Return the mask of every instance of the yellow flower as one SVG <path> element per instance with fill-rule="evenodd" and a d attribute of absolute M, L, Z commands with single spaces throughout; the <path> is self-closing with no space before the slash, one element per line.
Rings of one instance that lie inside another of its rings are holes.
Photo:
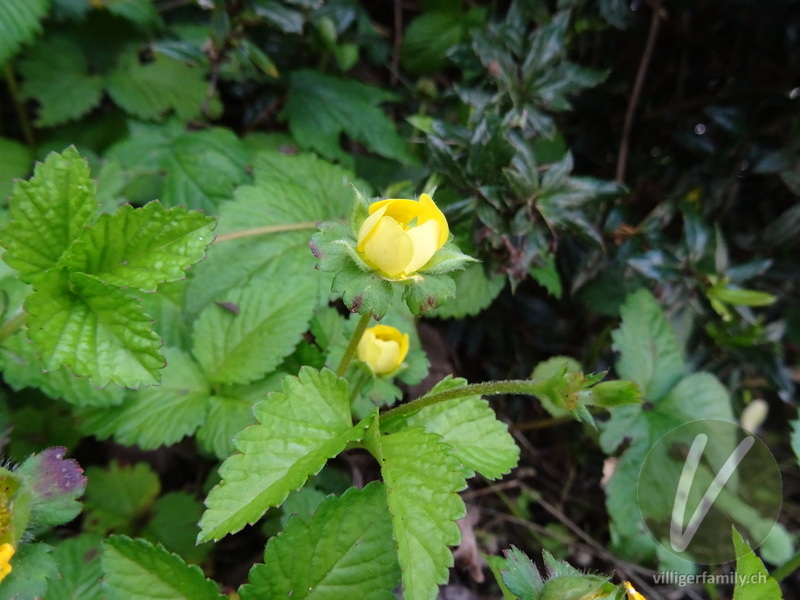
<path fill-rule="evenodd" d="M 10 561 L 15 553 L 14 547 L 9 543 L 4 543 L 0 545 L 0 582 L 12 571 L 12 567 Z"/>
<path fill-rule="evenodd" d="M 623 584 L 626 590 L 626 593 L 628 600 L 647 600 L 644 596 L 637 591 L 635 589 L 631 583 L 627 581 L 624 581 Z"/>
<path fill-rule="evenodd" d="M 373 373 L 380 375 L 392 373 L 400 367 L 409 350 L 409 336 L 390 326 L 384 325 L 377 325 L 366 330 L 359 343 L 357 349 L 358 358 L 369 366 Z"/>
<path fill-rule="evenodd" d="M 428 194 L 422 194 L 419 201 L 400 199 L 383 200 L 370 205 L 369 210 L 370 215 L 360 227 L 357 243 L 357 249 L 367 261 L 386 277 L 392 279 L 409 279 L 430 260 L 435 253 L 446 243 L 449 237 L 449 228 L 444 215 Z"/>

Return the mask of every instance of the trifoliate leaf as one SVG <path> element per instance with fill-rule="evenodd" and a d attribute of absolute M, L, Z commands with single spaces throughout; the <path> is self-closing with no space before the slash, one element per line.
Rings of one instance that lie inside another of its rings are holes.
<path fill-rule="evenodd" d="M 215 214 L 219 213 L 218 204 L 232 197 L 234 187 L 246 179 L 247 155 L 241 141 L 228 129 L 216 128 L 200 131 L 186 131 L 180 123 L 172 121 L 164 125 L 136 125 L 132 127 L 131 137 L 111 148 L 106 156 L 125 164 L 132 183 L 124 190 L 133 201 L 148 201 L 156 196 L 168 207 L 181 205 Z M 155 177 L 156 193 L 136 193 L 135 187 L 139 179 Z"/>
<path fill-rule="evenodd" d="M 102 569 L 100 560 L 102 537 L 91 534 L 83 534 L 61 541 L 55 548 L 52 555 L 58 566 L 58 576 L 50 579 L 45 600 L 74 600 L 78 598 L 82 600 L 104 600 L 104 595 L 101 588 Z"/>
<path fill-rule="evenodd" d="M 235 289 L 220 300 L 236 308 L 236 313 L 216 304 L 207 307 L 200 315 L 194 326 L 194 354 L 212 383 L 249 383 L 271 372 L 297 344 L 308 327 L 317 299 L 317 283 L 308 277 L 292 277 L 279 280 L 258 279 L 243 289 Z"/>
<path fill-rule="evenodd" d="M 46 16 L 50 4 L 48 0 L 6 0 L 0 4 L 0 64 L 5 64 L 17 51 L 21 45 L 30 42 L 41 30 L 40 20 Z"/>
<path fill-rule="evenodd" d="M 0 156 L 4 157 L 0 165 L 0 206 L 4 206 L 8 197 L 11 193 L 14 179 L 26 176 L 30 171 L 33 161 L 33 154 L 30 148 L 14 140 L 0 137 Z"/>
<path fill-rule="evenodd" d="M 744 540 L 734 527 L 732 531 L 734 548 L 737 556 L 736 565 L 736 584 L 734 588 L 733 600 L 782 600 L 783 596 L 777 581 L 770 576 L 761 560 Z"/>
<path fill-rule="evenodd" d="M 615 349 L 621 354 L 615 369 L 621 378 L 631 380 L 639 385 L 645 398 L 652 401 L 657 401 L 664 397 L 685 373 L 685 367 L 681 350 L 669 323 L 652 295 L 646 290 L 641 290 L 629 296 L 621 310 L 622 326 L 612 333 Z"/>
<path fill-rule="evenodd" d="M 3 598 L 8 598 L 14 600 L 39 600 L 44 596 L 48 586 L 48 582 L 57 576 L 57 565 L 51 553 L 52 547 L 43 543 L 27 543 L 20 546 L 12 560 L 13 570 L 2 582 L 1 587 Z"/>
<path fill-rule="evenodd" d="M 517 464 L 519 457 L 519 449 L 508 431 L 507 425 L 499 421 L 487 401 L 476 395 L 454 399 L 427 406 L 399 423 L 394 429 L 403 428 L 422 427 L 430 433 L 438 434 L 444 442 L 453 447 L 455 455 L 469 468 L 480 473 L 489 479 L 496 479 L 509 472 Z M 448 390 L 464 387 L 468 381 L 460 378 L 454 379 L 448 376 L 434 387 L 428 394 L 431 395 Z"/>
<path fill-rule="evenodd" d="M 40 107 L 36 124 L 41 127 L 49 127 L 80 118 L 98 105 L 102 99 L 104 84 L 103 78 L 99 75 L 90 73 L 86 58 L 81 47 L 68 37 L 62 36 L 55 36 L 35 45 L 20 64 L 20 71 L 24 79 L 21 88 L 22 93 L 25 98 L 38 100 Z"/>
<path fill-rule="evenodd" d="M 21 477 L 24 488 L 29 492 L 31 505 L 29 526 L 34 529 L 42 529 L 64 524 L 70 521 L 80 513 L 81 506 L 77 499 L 83 495 L 86 484 L 86 478 L 83 474 L 83 470 L 75 460 L 63 458 L 67 448 L 51 447 L 30 457 L 17 469 L 16 474 Z"/>
<path fill-rule="evenodd" d="M 275 151 L 259 153 L 254 161 L 254 184 L 241 186 L 236 190 L 234 202 L 223 205 L 220 215 L 220 224 L 217 232 L 221 239 L 208 258 L 194 271 L 187 299 L 187 309 L 193 313 L 214 301 L 221 300 L 228 290 L 244 286 L 254 277 L 284 277 L 286 273 L 305 274 L 322 281 L 322 275 L 314 272 L 314 258 L 308 247 L 309 239 L 318 221 L 346 219 L 352 200 L 351 181 L 363 188 L 366 184 L 354 180 L 352 173 L 309 154 L 290 156 Z M 274 229 L 255 236 L 225 240 L 225 236 L 261 227 Z"/>
<path fill-rule="evenodd" d="M 69 280 L 56 276 L 45 279 L 26 300 L 25 307 L 29 314 L 28 327 L 30 337 L 37 345 L 45 368 L 54 370 L 65 364 L 77 375 L 88 376 L 91 384 L 103 387 L 112 381 L 122 386 L 133 387 L 157 383 L 160 369 L 165 365 L 160 352 L 161 341 L 151 328 L 152 321 L 140 308 L 135 300 L 113 287 L 82 273 L 73 273 Z"/>
<path fill-rule="evenodd" d="M 342 159 L 348 157 L 339 145 L 341 133 L 345 134 L 355 141 L 363 143 L 372 151 L 382 156 L 404 162 L 409 160 L 403 139 L 399 136 L 393 123 L 377 105 L 395 100 L 396 96 L 381 89 L 355 81 L 342 79 L 307 70 L 300 70 L 291 74 L 289 94 L 281 116 L 289 122 L 290 131 L 301 147 L 315 150 L 328 159 Z"/>
<path fill-rule="evenodd" d="M 104 574 L 103 585 L 109 594 L 110 600 L 159 600 L 167 598 L 171 600 L 224 600 L 216 584 L 205 577 L 201 569 L 195 565 L 189 566 L 178 556 L 169 552 L 160 544 L 154 545 L 144 540 L 135 540 L 121 534 L 110 537 L 104 544 L 102 564 Z"/>
<path fill-rule="evenodd" d="M 204 104 L 207 100 L 208 83 L 205 81 L 206 71 L 202 66 L 188 64 L 165 55 L 153 53 L 151 62 L 144 63 L 140 61 L 138 47 L 122 55 L 116 68 L 107 78 L 108 93 L 118 105 L 133 116 L 150 121 L 162 120 L 169 112 L 174 111 L 178 118 L 185 122 L 200 116 Z"/>
<path fill-rule="evenodd" d="M 61 154 L 51 153 L 44 162 L 37 164 L 32 178 L 28 181 L 19 181 L 15 184 L 10 206 L 10 222 L 3 232 L 3 245 L 7 250 L 3 257 L 4 261 L 19 272 L 20 278 L 29 284 L 42 272 L 55 266 L 72 242 L 77 239 L 92 218 L 96 209 L 95 196 L 95 183 L 90 179 L 88 165 L 74 147 L 69 147 Z"/>
<path fill-rule="evenodd" d="M 216 220 L 197 211 L 187 211 L 181 208 L 166 209 L 158 202 L 151 202 L 140 208 L 124 205 L 114 215 L 104 214 L 80 238 L 74 249 L 62 264 L 73 270 L 95 276 L 102 281 L 116 286 L 131 287 L 146 291 L 155 291 L 159 283 L 178 280 L 184 277 L 184 271 L 191 265 L 205 258 L 206 247 L 213 241 L 213 230 Z"/>
<path fill-rule="evenodd" d="M 161 385 L 130 391 L 121 406 L 85 410 L 80 413 L 82 419 L 81 428 L 85 433 L 94 435 L 101 439 L 113 436 L 119 444 L 136 445 L 145 450 L 151 450 L 163 445 L 175 444 L 185 436 L 193 434 L 206 418 L 210 393 L 210 387 L 201 369 L 185 352 L 174 348 L 166 348 L 164 354 L 168 365 L 164 369 Z"/>
<path fill-rule="evenodd" d="M 455 521 L 465 514 L 465 505 L 456 492 L 466 488 L 465 469 L 454 455 L 451 447 L 441 441 L 440 436 L 427 433 L 420 429 L 410 429 L 383 436 L 376 425 L 368 428 L 365 446 L 379 461 L 388 496 L 388 504 L 402 572 L 403 596 L 406 600 L 432 600 L 436 597 L 439 585 L 447 581 L 449 568 L 453 563 L 452 554 L 448 546 L 459 544 L 461 536 Z"/>
<path fill-rule="evenodd" d="M 319 471 L 328 459 L 340 453 L 349 441 L 357 440 L 363 435 L 364 425 L 352 426 L 347 382 L 326 369 L 320 372 L 304 367 L 298 377 L 284 378 L 282 393 L 274 393 L 254 408 L 258 424 L 247 428 L 236 437 L 235 444 L 241 453 L 229 457 L 220 468 L 222 482 L 213 488 L 206 501 L 207 509 L 201 521 L 201 531 L 197 540 L 218 539 L 256 521 L 270 507 L 280 505 L 290 490 L 300 488 L 309 476 Z"/>
<path fill-rule="evenodd" d="M 86 491 L 84 529 L 102 534 L 112 531 L 132 531 L 135 520 L 140 518 L 149 511 L 160 491 L 160 482 L 157 474 L 145 463 L 139 463 L 129 466 L 122 466 L 113 461 L 107 469 L 92 467 L 87 469 L 88 482 Z"/>
<path fill-rule="evenodd" d="M 331 600 L 342 598 L 378 600 L 391 600 L 395 597 L 392 591 L 401 578 L 384 487 L 377 481 L 360 490 L 352 488 L 340 497 L 330 497 L 321 504 L 311 520 L 294 517 L 281 534 L 271 539 L 266 547 L 263 564 L 256 565 L 249 573 L 249 583 L 240 589 L 241 600 L 259 600 L 263 598 L 291 597 L 300 599 Z"/>

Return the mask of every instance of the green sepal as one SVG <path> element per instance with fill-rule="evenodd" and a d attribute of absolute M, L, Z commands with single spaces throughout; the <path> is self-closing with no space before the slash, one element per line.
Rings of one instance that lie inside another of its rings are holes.
<path fill-rule="evenodd" d="M 605 584 L 608 579 L 592 575 L 565 575 L 552 578 L 546 582 L 543 589 L 539 600 L 581 600 L 585 598 L 590 597 L 592 593 L 598 590 Z"/>
<path fill-rule="evenodd" d="M 587 404 L 608 408 L 630 404 L 642 404 L 642 398 L 641 391 L 637 385 L 633 382 L 622 380 L 599 382 L 590 389 L 591 396 L 585 400 Z"/>
<path fill-rule="evenodd" d="M 30 494 L 22 484 L 22 478 L 8 469 L 0 466 L 0 544 L 9 543 L 16 547 L 29 522 L 31 501 Z"/>
<path fill-rule="evenodd" d="M 425 273 L 417 276 L 407 283 L 402 297 L 413 314 L 420 314 L 433 309 L 441 305 L 449 298 L 454 296 L 456 291 L 455 281 L 448 275 L 438 275 Z"/>
<path fill-rule="evenodd" d="M 467 264 L 480 261 L 464 253 L 452 242 L 448 242 L 434 254 L 432 258 L 418 271 L 423 277 L 431 275 L 439 275 L 457 270 L 463 269 Z"/>
<path fill-rule="evenodd" d="M 365 273 L 351 264 L 345 269 L 336 274 L 333 280 L 331 289 L 333 293 L 342 294 L 343 303 L 353 312 L 364 314 L 371 312 L 377 320 L 384 317 L 390 308 L 394 295 L 391 283 L 372 274 Z"/>

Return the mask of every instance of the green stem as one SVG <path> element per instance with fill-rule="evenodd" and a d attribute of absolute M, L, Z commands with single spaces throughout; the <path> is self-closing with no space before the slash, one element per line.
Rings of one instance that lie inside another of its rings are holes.
<path fill-rule="evenodd" d="M 371 311 L 369 311 L 362 315 L 354 332 L 351 338 L 347 348 L 336 371 L 337 376 L 343 377 L 356 351 L 358 344 L 373 316 Z"/>
<path fill-rule="evenodd" d="M 242 238 L 282 232 L 309 229 L 314 229 L 316 226 L 316 222 L 302 222 L 298 223 L 284 224 L 259 227 L 218 235 L 215 240 L 216 243 Z"/>
<path fill-rule="evenodd" d="M 800 551 L 786 562 L 774 570 L 771 575 L 777 582 L 781 582 L 781 581 L 800 567 Z"/>
<path fill-rule="evenodd" d="M 4 74 L 20 123 L 25 141 L 30 148 L 34 149 L 36 145 L 31 125 L 23 103 L 20 98 L 20 90 L 15 76 L 13 71 L 7 62 L 4 66 Z"/>
<path fill-rule="evenodd" d="M 545 390 L 547 382 L 532 380 L 507 380 L 503 381 L 494 381 L 472 384 L 462 387 L 426 395 L 404 405 L 392 409 L 381 414 L 380 421 L 384 423 L 387 419 L 414 413 L 426 407 L 453 399 L 477 395 L 483 396 L 487 395 L 510 394 L 542 396 Z"/>
<path fill-rule="evenodd" d="M 0 343 L 4 342 L 8 338 L 17 332 L 25 322 L 27 318 L 27 314 L 23 312 L 19 312 L 3 324 L 0 328 Z"/>

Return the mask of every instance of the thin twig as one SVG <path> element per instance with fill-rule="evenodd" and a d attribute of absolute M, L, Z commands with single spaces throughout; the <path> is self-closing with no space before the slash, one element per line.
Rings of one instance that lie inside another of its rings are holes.
<path fill-rule="evenodd" d="M 638 105 L 643 85 L 652 56 L 661 20 L 666 18 L 666 14 L 660 4 L 656 2 L 653 7 L 653 12 L 646 44 L 636 76 L 631 96 L 626 113 L 619 150 L 615 181 L 620 184 L 624 183 L 628 157 L 630 140 L 636 109 Z"/>

